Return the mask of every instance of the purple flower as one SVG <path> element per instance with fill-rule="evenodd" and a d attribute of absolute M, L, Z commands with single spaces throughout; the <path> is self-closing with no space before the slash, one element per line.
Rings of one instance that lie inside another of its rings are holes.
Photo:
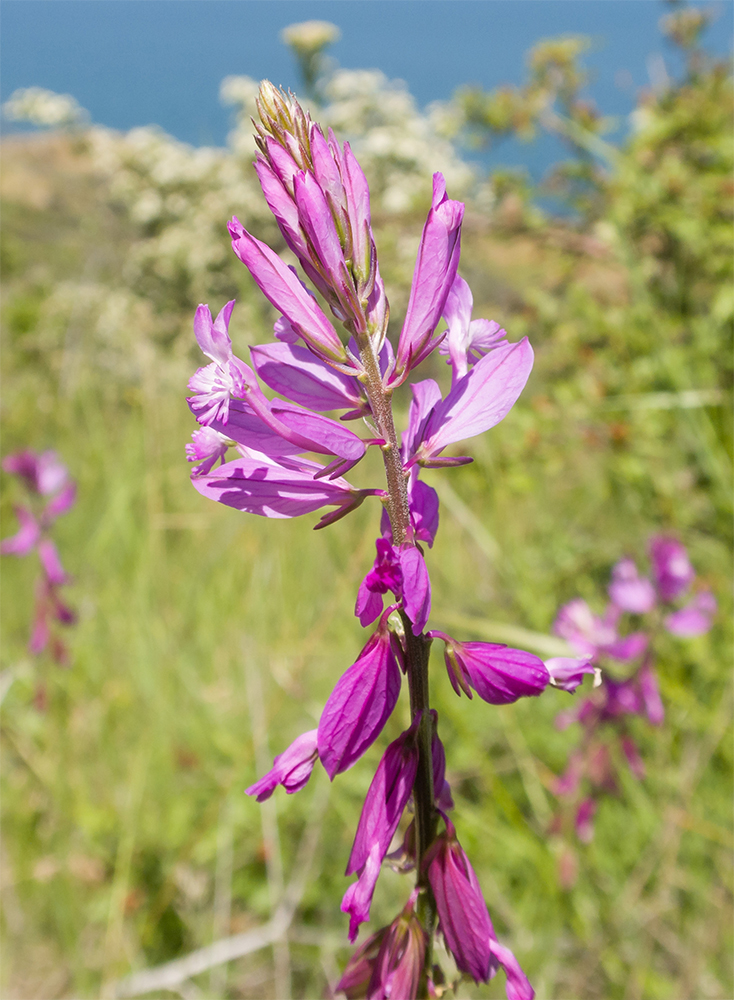
<path fill-rule="evenodd" d="M 561 607 L 554 623 L 554 630 L 556 634 L 566 639 L 578 654 L 593 662 L 599 655 L 605 655 L 627 662 L 639 657 L 648 645 L 648 637 L 640 631 L 620 639 L 616 627 L 620 611 L 614 604 L 609 606 L 603 618 L 594 615 L 586 601 L 579 598 L 571 601 Z"/>
<path fill-rule="evenodd" d="M 265 244 L 251 236 L 244 228 L 235 216 L 228 225 L 235 253 L 247 267 L 258 286 L 266 297 L 288 320 L 313 353 L 327 361 L 343 364 L 347 362 L 346 352 L 332 325 L 314 299 L 305 289 L 294 272 Z"/>
<path fill-rule="evenodd" d="M 330 778 L 352 766 L 380 734 L 397 701 L 401 680 L 398 657 L 402 657 L 397 640 L 382 621 L 380 627 L 369 639 L 356 662 L 342 675 L 323 710 L 318 729 L 318 744 L 321 761 Z"/>
<path fill-rule="evenodd" d="M 338 372 L 305 348 L 290 343 L 277 343 L 251 347 L 251 354 L 254 368 L 261 379 L 275 391 L 312 410 L 323 412 L 345 408 L 363 413 L 370 412 L 360 389 L 360 383 L 353 377 Z"/>
<path fill-rule="evenodd" d="M 388 539 L 380 537 L 376 541 L 377 553 L 373 567 L 363 580 L 359 588 L 355 609 L 355 614 L 364 628 L 380 617 L 383 609 L 382 595 L 391 590 L 399 598 L 402 585 L 402 572 L 398 553 Z"/>
<path fill-rule="evenodd" d="M 48 538 L 42 538 L 38 544 L 38 553 L 46 577 L 51 585 L 58 586 L 70 581 L 61 563 L 57 548 L 52 540 Z"/>
<path fill-rule="evenodd" d="M 422 553 L 416 546 L 405 544 L 400 547 L 400 564 L 402 575 L 402 587 L 401 596 L 404 609 L 413 626 L 413 631 L 416 636 L 422 634 L 430 614 L 431 604 L 431 593 L 430 582 L 426 565 Z"/>
<path fill-rule="evenodd" d="M 382 860 L 387 852 L 413 788 L 418 764 L 418 749 L 416 743 L 416 735 L 420 719 L 420 714 L 410 727 L 388 746 L 380 762 L 366 797 L 346 871 L 349 876 L 363 867 L 376 843 L 380 846 Z"/>
<path fill-rule="evenodd" d="M 484 319 L 471 320 L 473 297 L 467 282 L 457 274 L 446 300 L 443 314 L 448 326 L 446 336 L 439 348 L 439 353 L 447 356 L 447 362 L 451 365 L 453 374 L 452 379 L 454 383 L 468 373 L 469 364 L 474 364 L 490 350 L 498 346 L 506 339 L 506 331 L 500 327 L 498 323 Z"/>
<path fill-rule="evenodd" d="M 476 875 L 457 839 L 453 824 L 446 818 L 446 829 L 428 849 L 423 862 L 436 902 L 440 929 L 460 971 L 472 977 L 477 982 L 487 982 L 497 969 L 497 960 L 493 958 L 490 948 L 490 939 L 495 937 L 493 928 Z"/>
<path fill-rule="evenodd" d="M 344 895 L 340 909 L 350 915 L 349 939 L 352 943 L 356 940 L 360 924 L 369 920 L 371 903 L 381 866 L 380 844 L 374 844 L 367 860 L 360 870 L 358 879 L 355 883 L 351 884 Z"/>
<path fill-rule="evenodd" d="M 405 908 L 381 937 L 379 948 L 373 962 L 365 996 L 367 1000 L 398 1000 L 415 997 L 424 966 L 427 943 L 427 935 L 414 911 L 418 890 L 414 890 Z"/>
<path fill-rule="evenodd" d="M 648 612 L 655 606 L 656 596 L 654 588 L 650 580 L 645 577 L 640 577 L 636 565 L 632 559 L 627 558 L 620 560 L 612 569 L 612 581 L 608 589 L 609 595 L 614 604 L 621 610 L 637 614 L 643 614 Z"/>
<path fill-rule="evenodd" d="M 518 342 L 497 347 L 484 357 L 464 376 L 456 381 L 446 398 L 434 405 L 413 441 L 413 453 L 407 462 L 408 466 L 416 463 L 429 466 L 447 461 L 438 459 L 440 452 L 450 444 L 481 434 L 502 421 L 514 404 L 526 383 L 533 365 L 533 351 L 526 337 Z"/>
<path fill-rule="evenodd" d="M 324 468 L 317 463 L 304 459 L 299 460 L 283 458 L 278 463 L 262 454 L 258 457 L 242 457 L 224 464 L 208 474 L 192 477 L 192 483 L 202 495 L 239 510 L 273 518 L 290 518 L 309 513 L 325 506 L 334 505 L 338 510 L 324 516 L 319 526 L 323 526 L 357 508 L 366 496 L 380 491 L 360 491 L 353 488 L 343 479 L 324 480 L 313 477 Z"/>
<path fill-rule="evenodd" d="M 42 513 L 41 518 L 42 524 L 46 527 L 59 516 L 67 512 L 74 505 L 76 498 L 76 484 L 72 481 L 67 481 L 61 488 L 59 493 L 52 497 L 46 505 Z"/>
<path fill-rule="evenodd" d="M 335 989 L 335 993 L 343 992 L 348 1000 L 364 1000 L 368 994 L 368 989 L 377 957 L 383 940 L 388 930 L 387 926 L 383 927 L 370 937 L 356 950 L 347 963 L 345 970 Z"/>
<path fill-rule="evenodd" d="M 268 799 L 278 785 L 282 785 L 288 794 L 292 794 L 300 790 L 307 784 L 318 756 L 317 743 L 317 729 L 301 734 L 283 753 L 275 757 L 273 769 L 255 783 L 246 789 L 246 794 L 256 796 L 258 803 Z"/>
<path fill-rule="evenodd" d="M 408 488 L 409 505 L 415 540 L 425 542 L 432 547 L 438 528 L 439 520 L 439 500 L 438 495 L 434 489 L 416 478 L 411 477 Z"/>
<path fill-rule="evenodd" d="M 198 370 L 189 381 L 188 387 L 197 394 L 190 402 L 194 411 L 204 411 L 196 417 L 202 424 L 210 424 L 216 419 L 227 424 L 230 398 L 244 398 L 248 391 L 248 383 L 253 381 L 253 374 L 249 366 L 233 355 L 231 340 L 228 333 L 229 324 L 235 301 L 231 300 L 222 309 L 213 322 L 208 305 L 198 305 L 194 321 L 194 332 L 202 352 L 213 360 L 211 364 Z"/>
<path fill-rule="evenodd" d="M 353 940 L 360 923 L 368 919 L 371 900 L 380 866 L 387 852 L 413 788 L 418 764 L 418 749 L 415 741 L 420 717 L 419 715 L 409 729 L 388 746 L 379 765 L 366 797 L 346 871 L 347 875 L 359 873 L 359 881 L 351 886 L 344 898 L 343 910 L 350 913 L 350 939 Z"/>
<path fill-rule="evenodd" d="M 396 385 L 403 381 L 411 369 L 416 367 L 438 344 L 441 338 L 431 340 L 444 308 L 446 300 L 456 275 L 460 253 L 460 238 L 464 207 L 462 203 L 448 199 L 443 174 L 435 173 L 433 179 L 433 199 L 420 242 L 404 324 L 400 334 L 396 358 L 396 371 L 391 383 Z"/>
<path fill-rule="evenodd" d="M 430 581 L 424 559 L 419 549 L 408 543 L 396 549 L 387 538 L 382 537 L 376 540 L 377 555 L 373 567 L 361 583 L 355 607 L 355 613 L 364 627 L 381 615 L 383 605 L 382 596 L 390 590 L 401 601 L 406 613 L 413 624 L 415 635 L 421 634 L 430 615 L 431 597 Z"/>
<path fill-rule="evenodd" d="M 695 577 L 695 573 L 690 563 L 685 547 L 674 538 L 666 536 L 654 536 L 650 542 L 649 551 L 656 583 L 661 597 L 665 601 L 669 601 L 681 595 L 688 587 Z"/>
<path fill-rule="evenodd" d="M 703 591 L 695 595 L 687 605 L 667 616 L 665 620 L 665 627 L 672 634 L 682 638 L 689 638 L 704 634 L 709 631 L 712 625 L 712 620 L 717 608 L 717 603 L 711 591 Z"/>
<path fill-rule="evenodd" d="M 578 839 L 583 843 L 590 843 L 593 838 L 594 831 L 593 820 L 596 810 L 596 803 L 594 799 L 589 798 L 585 798 L 578 807 L 575 818 L 575 828 Z"/>
<path fill-rule="evenodd" d="M 620 739 L 620 744 L 629 766 L 630 770 L 635 777 L 641 780 L 645 777 L 645 766 L 636 744 L 630 736 L 625 736 Z"/>
<path fill-rule="evenodd" d="M 6 456 L 2 463 L 3 470 L 21 477 L 32 492 L 45 496 L 59 491 L 65 486 L 68 480 L 68 471 L 55 451 L 49 450 L 39 454 L 31 450 L 25 450 Z"/>
<path fill-rule="evenodd" d="M 193 443 L 185 446 L 187 461 L 201 463 L 192 470 L 192 476 L 203 475 L 209 473 L 219 459 L 223 465 L 229 445 L 229 439 L 223 434 L 209 426 L 205 426 L 192 433 Z"/>
<path fill-rule="evenodd" d="M 650 663 L 646 662 L 639 670 L 637 676 L 645 711 L 650 722 L 654 725 L 662 725 L 664 718 L 664 707 L 661 700 L 656 676 Z"/>
<path fill-rule="evenodd" d="M 438 714 L 432 710 L 431 715 L 433 719 L 434 729 L 432 739 L 432 762 L 434 797 L 435 803 L 438 809 L 445 813 L 453 809 L 454 805 L 449 784 L 445 777 L 446 767 L 445 750 L 436 730 Z"/>
<path fill-rule="evenodd" d="M 470 699 L 472 687 L 483 700 L 493 704 L 505 704 L 513 702 L 524 696 L 538 696 L 550 682 L 550 673 L 538 656 L 498 644 L 479 642 L 460 643 L 441 632 L 434 631 L 428 634 L 445 642 L 445 660 L 449 678 L 458 696 L 463 691 Z"/>
<path fill-rule="evenodd" d="M 0 544 L 0 553 L 14 555 L 20 557 L 28 555 L 37 545 L 41 536 L 40 526 L 31 512 L 26 507 L 16 506 L 14 510 L 20 526 L 19 530 L 16 534 L 5 539 Z"/>
<path fill-rule="evenodd" d="M 554 686 L 570 692 L 575 691 L 582 681 L 585 674 L 595 675 L 595 686 L 597 686 L 598 670 L 592 666 L 591 661 L 580 658 L 557 657 L 544 661 L 544 664 L 550 675 L 550 683 Z"/>
<path fill-rule="evenodd" d="M 492 956 L 504 969 L 506 976 L 506 992 L 507 1000 L 534 1000 L 535 992 L 511 950 L 500 944 L 493 936 L 490 940 L 490 949 Z"/>

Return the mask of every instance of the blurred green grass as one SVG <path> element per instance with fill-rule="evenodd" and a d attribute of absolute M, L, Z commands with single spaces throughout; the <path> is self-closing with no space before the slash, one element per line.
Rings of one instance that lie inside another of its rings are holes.
<path fill-rule="evenodd" d="M 348 882 L 342 874 L 364 795 L 383 747 L 407 724 L 405 698 L 375 748 L 327 790 L 322 780 L 263 809 L 242 793 L 268 759 L 314 723 L 334 683 L 365 642 L 352 610 L 358 582 L 371 563 L 378 520 L 376 500 L 322 533 L 310 531 L 314 518 L 273 522 L 218 508 L 192 490 L 182 449 L 193 427 L 185 401 L 185 382 L 198 361 L 189 336 L 190 301 L 157 323 L 163 295 L 114 344 L 104 339 L 81 304 L 59 315 L 48 306 L 60 283 L 80 275 L 107 283 L 124 270 L 128 245 L 139 236 L 87 167 L 83 143 L 53 137 L 5 142 L 3 453 L 25 446 L 58 449 L 79 483 L 79 502 L 55 530 L 81 620 L 70 635 L 71 669 L 30 662 L 26 650 L 34 569 L 29 560 L 3 560 L 3 668 L 15 673 L 3 705 L 3 995 L 9 998 L 107 996 L 117 978 L 265 922 L 295 869 L 300 836 L 318 828 L 319 840 L 287 945 L 260 951 L 182 986 L 180 996 L 326 997 L 349 953 L 339 902 Z M 570 696 L 551 690 L 539 700 L 498 708 L 454 698 L 435 652 L 431 690 L 447 752 L 459 835 L 477 871 L 499 936 L 515 950 L 540 997 L 582 1000 L 722 1000 L 731 995 L 731 889 L 730 428 L 728 417 L 730 312 L 709 308 L 729 280 L 724 245 L 684 305 L 670 291 L 670 281 L 690 281 L 690 260 L 679 274 L 663 250 L 639 245 L 671 212 L 690 216 L 683 244 L 711 261 L 709 202 L 647 195 L 650 221 L 637 238 L 639 177 L 652 168 L 641 153 L 669 140 L 648 136 L 634 143 L 607 196 L 614 240 L 564 224 L 508 223 L 469 213 L 461 269 L 475 290 L 476 314 L 500 319 L 514 340 L 527 332 L 537 352 L 536 369 L 518 405 L 500 426 L 471 445 L 474 465 L 426 477 L 451 487 L 430 561 L 436 623 L 450 628 L 452 616 L 475 622 L 477 638 L 495 621 L 548 634 L 558 605 L 578 594 L 601 606 L 610 566 L 624 552 L 642 557 L 649 535 L 661 530 L 678 533 L 721 605 L 712 633 L 691 641 L 659 640 L 658 671 L 668 719 L 660 731 L 633 722 L 649 775 L 601 803 L 594 842 L 579 848 L 579 876 L 572 890 L 563 890 L 556 875 L 561 842 L 547 833 L 555 804 L 549 787 L 575 741 L 574 729 L 559 733 L 552 720 Z M 415 245 L 422 219 L 408 215 L 377 219 L 381 262 L 398 318 L 409 276 L 404 245 Z M 231 324 L 236 344 L 269 339 L 268 316 L 235 266 L 218 279 L 243 301 Z M 374 898 L 372 928 L 390 920 L 408 892 L 404 878 L 385 870 Z M 6 476 L 2 489 L 3 534 L 11 533 L 17 488 Z M 503 997 L 502 975 L 487 987 L 462 986 L 461 997 Z M 355 483 L 379 483 L 380 467 L 372 455 L 351 477 Z M 713 404 L 686 409 L 678 393 L 713 389 Z M 706 191 L 718 167 L 687 165 Z M 49 686 L 46 712 L 32 707 L 39 677 Z M 445 380 L 444 364 L 434 357 L 424 373 Z M 677 106 L 657 111 L 666 122 L 683 113 Z"/>

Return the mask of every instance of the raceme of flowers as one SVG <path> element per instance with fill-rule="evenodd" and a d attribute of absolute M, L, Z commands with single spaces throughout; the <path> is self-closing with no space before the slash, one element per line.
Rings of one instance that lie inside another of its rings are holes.
<path fill-rule="evenodd" d="M 678 638 L 691 638 L 709 631 L 717 605 L 712 592 L 701 588 L 690 593 L 696 575 L 684 546 L 672 537 L 654 536 L 649 545 L 651 576 L 641 576 L 634 560 L 626 557 L 614 565 L 608 592 L 610 601 L 602 617 L 594 614 L 585 600 L 575 599 L 560 608 L 554 628 L 589 665 L 588 669 L 603 667 L 599 686 L 573 710 L 560 714 L 556 723 L 562 728 L 579 721 L 584 729 L 579 745 L 570 755 L 565 773 L 557 780 L 555 792 L 568 805 L 554 820 L 554 829 L 560 829 L 569 813 L 578 840 L 589 843 L 593 836 L 593 821 L 599 795 L 618 790 L 618 777 L 614 763 L 614 748 L 618 748 L 635 778 L 642 779 L 646 770 L 639 750 L 628 730 L 628 719 L 640 715 L 657 727 L 664 722 L 664 709 L 658 687 L 654 661 L 655 640 L 661 629 Z M 574 862 L 567 863 L 563 881 L 574 881 Z M 635 630 L 627 631 L 625 626 L 631 619 Z"/>
<path fill-rule="evenodd" d="M 498 324 L 472 318 L 472 294 L 458 272 L 463 204 L 449 199 L 442 174 L 434 174 L 432 204 L 423 230 L 405 319 L 395 350 L 386 336 L 389 312 L 370 223 L 370 199 L 366 179 L 347 142 L 341 147 L 330 130 L 326 136 L 294 100 L 265 82 L 260 88 L 256 170 L 266 200 L 303 272 L 347 335 L 343 339 L 299 273 L 234 219 L 228 225 L 234 251 L 280 316 L 275 325 L 275 342 L 250 348 L 250 364 L 235 355 L 229 332 L 235 302 L 227 302 L 214 319 L 207 305 L 199 306 L 193 323 L 197 342 L 210 362 L 191 377 L 189 405 L 200 426 L 187 448 L 194 486 L 201 494 L 239 510 L 275 518 L 289 518 L 328 508 L 316 526 L 323 529 L 373 496 L 383 505 L 375 562 L 359 588 L 354 612 L 364 627 L 375 626 L 358 657 L 339 679 L 323 710 L 317 728 L 303 734 L 275 759 L 273 768 L 246 791 L 262 802 L 281 784 L 289 794 L 305 786 L 318 760 L 331 779 L 350 768 L 375 742 L 398 702 L 403 676 L 408 678 L 411 725 L 386 748 L 366 797 L 346 871 L 357 876 L 342 899 L 353 942 L 369 914 L 376 881 L 407 808 L 413 812 L 400 849 L 404 869 L 416 871 L 417 884 L 395 922 L 370 937 L 351 959 L 338 988 L 349 997 L 413 997 L 433 991 L 432 942 L 436 921 L 460 972 L 481 983 L 504 967 L 509 997 L 527 1000 L 534 992 L 511 952 L 498 942 L 475 874 L 448 815 L 454 804 L 445 777 L 445 755 L 428 698 L 428 657 L 432 639 L 443 641 L 449 678 L 456 691 L 498 705 L 541 693 L 550 682 L 572 691 L 591 668 L 586 656 L 546 664 L 530 653 L 484 642 L 462 642 L 428 628 L 432 592 L 422 546 L 432 547 L 439 521 L 438 496 L 420 477 L 422 468 L 452 467 L 472 460 L 444 453 L 449 446 L 489 430 L 507 415 L 526 383 L 534 357 L 527 338 L 512 344 Z M 398 439 L 390 404 L 393 392 L 439 345 L 452 369 L 452 385 L 445 397 L 433 379 L 414 382 L 407 426 Z M 344 478 L 371 446 L 382 451 L 387 488 L 356 489 Z M 370 436 L 360 437 L 346 424 L 360 417 Z M 261 382 L 283 398 L 267 398 Z M 435 333 L 443 316 L 448 331 Z M 326 414 L 342 410 L 340 421 Z"/>
<path fill-rule="evenodd" d="M 53 450 L 40 453 L 24 450 L 7 456 L 1 465 L 5 471 L 18 476 L 25 486 L 28 496 L 28 503 L 14 507 L 19 524 L 18 533 L 0 542 L 0 553 L 20 557 L 36 552 L 40 561 L 41 575 L 36 584 L 33 624 L 29 644 L 30 652 L 37 656 L 47 649 L 54 660 L 61 665 L 68 665 L 68 651 L 56 627 L 60 624 L 67 626 L 75 622 L 76 615 L 61 598 L 60 590 L 70 579 L 63 567 L 55 544 L 50 536 L 50 529 L 57 517 L 67 512 L 75 502 L 76 486 L 69 477 L 68 470 Z"/>

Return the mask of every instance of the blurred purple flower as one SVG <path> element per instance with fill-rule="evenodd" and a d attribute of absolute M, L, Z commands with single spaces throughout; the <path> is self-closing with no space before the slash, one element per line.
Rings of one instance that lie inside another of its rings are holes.
<path fill-rule="evenodd" d="M 695 572 L 690 563 L 685 547 L 674 538 L 666 536 L 656 536 L 651 539 L 649 549 L 656 585 L 663 601 L 669 601 L 681 595 L 688 587 L 695 577 Z"/>
<path fill-rule="evenodd" d="M 636 614 L 645 614 L 655 606 L 656 600 L 655 590 L 649 579 L 639 576 L 637 568 L 633 560 L 627 558 L 620 560 L 612 569 L 612 581 L 608 590 L 610 598 L 619 609 Z"/>

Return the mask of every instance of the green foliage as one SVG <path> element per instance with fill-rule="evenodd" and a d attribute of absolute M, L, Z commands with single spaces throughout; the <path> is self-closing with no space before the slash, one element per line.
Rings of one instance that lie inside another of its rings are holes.
<path fill-rule="evenodd" d="M 348 774 L 260 807 L 241 792 L 298 733 L 312 727 L 329 692 L 365 639 L 351 612 L 358 582 L 371 562 L 378 515 L 376 502 L 317 535 L 310 519 L 271 522 L 211 505 L 191 489 L 182 450 L 193 424 L 184 401 L 185 382 L 199 360 L 190 344 L 191 304 L 238 295 L 231 331 L 238 345 L 268 339 L 273 317 L 227 254 L 225 178 L 236 178 L 245 201 L 251 186 L 235 156 L 205 163 L 198 181 L 186 156 L 173 169 L 168 142 L 138 135 L 139 157 L 125 145 L 116 184 L 99 167 L 100 136 L 7 141 L 3 182 L 4 453 L 22 446 L 57 448 L 79 482 L 79 505 L 58 522 L 58 547 L 75 580 L 70 596 L 80 613 L 69 671 L 29 659 L 25 650 L 33 577 L 31 561 L 3 559 L 3 668 L 13 680 L 3 702 L 4 997 L 98 997 L 128 971 L 162 962 L 268 920 L 284 883 L 311 866 L 287 947 L 264 949 L 194 980 L 206 996 L 262 997 L 322 996 L 349 953 L 339 901 L 348 881 L 342 875 L 359 809 L 381 751 L 407 722 L 398 712 L 380 741 Z M 538 357 L 528 388 L 506 421 L 470 446 L 474 465 L 426 477 L 442 495 L 442 523 L 430 560 L 436 624 L 463 638 L 498 638 L 509 624 L 547 635 L 559 604 L 579 594 L 600 610 L 611 564 L 625 552 L 640 558 L 653 531 L 676 533 L 721 604 L 713 633 L 692 641 L 660 638 L 657 663 L 668 720 L 659 731 L 634 720 L 648 775 L 603 801 L 592 845 L 575 845 L 577 881 L 568 889 L 559 875 L 573 846 L 549 832 L 555 807 L 551 786 L 577 736 L 552 723 L 570 697 L 558 691 L 504 709 L 456 699 L 434 655 L 432 685 L 456 800 L 458 833 L 479 875 L 499 936 L 515 950 L 540 996 L 597 1000 L 721 1000 L 731 994 L 730 524 L 731 258 L 731 84 L 725 71 L 693 52 L 686 80 L 641 101 L 631 139 L 590 175 L 595 205 L 571 222 L 548 220 L 532 207 L 531 190 L 509 177 L 497 182 L 493 212 L 469 205 L 461 270 L 475 292 L 475 315 L 497 318 L 515 340 L 527 332 Z M 536 85 L 565 102 L 557 111 L 583 141 L 598 128 L 582 120 L 577 41 L 546 43 L 530 61 Z M 412 213 L 377 218 L 381 268 L 399 329 L 422 219 Z M 374 898 L 373 927 L 390 920 L 408 893 L 403 879 L 386 870 Z M 496 131 L 523 128 L 508 91 L 492 106 Z M 15 484 L 2 483 L 3 535 L 11 533 Z M 462 986 L 462 997 L 503 997 L 502 975 L 486 987 Z M 371 455 L 350 479 L 365 486 L 381 474 Z M 447 366 L 435 355 L 424 373 L 447 383 Z M 47 709 L 33 707 L 39 683 L 47 687 Z M 310 853 L 301 838 L 319 835 Z"/>

